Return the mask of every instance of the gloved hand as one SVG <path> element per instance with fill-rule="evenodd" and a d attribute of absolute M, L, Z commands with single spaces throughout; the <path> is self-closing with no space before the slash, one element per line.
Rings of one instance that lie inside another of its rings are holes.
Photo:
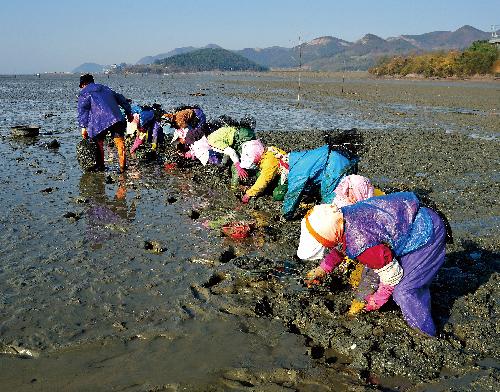
<path fill-rule="evenodd" d="M 133 145 L 130 150 L 130 153 L 133 154 L 134 154 L 137 149 L 143 144 L 143 140 L 139 137 L 135 137 L 137 138 L 135 139 Z"/>
<path fill-rule="evenodd" d="M 129 123 L 133 122 L 134 118 L 133 114 L 130 113 L 126 115 L 127 119 L 127 120 Z"/>
<path fill-rule="evenodd" d="M 365 307 L 365 311 L 370 311 L 377 310 L 388 301 L 394 290 L 395 286 L 388 285 L 380 282 L 378 289 L 375 293 L 369 295 L 365 298 L 367 303 Z"/>
<path fill-rule="evenodd" d="M 352 302 L 349 310 L 348 313 L 349 316 L 353 316 L 361 312 L 365 307 L 365 303 L 356 299 L 355 298 Z"/>
<path fill-rule="evenodd" d="M 326 275 L 326 273 L 320 266 L 311 270 L 307 273 L 305 278 L 304 281 L 306 284 L 308 288 L 309 288 L 314 285 L 319 285 L 322 281 Z"/>
<path fill-rule="evenodd" d="M 152 143 L 152 146 L 151 147 L 153 151 L 155 151 L 157 147 L 157 144 L 156 143 Z"/>
<path fill-rule="evenodd" d="M 194 157 L 192 152 L 190 151 L 189 151 L 185 153 L 184 156 L 187 159 L 193 159 Z"/>
<path fill-rule="evenodd" d="M 250 196 L 245 193 L 242 198 L 241 201 L 246 204 L 247 203 L 249 202 L 251 196 Z"/>
<path fill-rule="evenodd" d="M 241 168 L 241 167 L 239 162 L 235 162 L 234 165 L 235 167 L 239 178 L 244 179 L 248 178 L 248 174 L 245 169 Z"/>
<path fill-rule="evenodd" d="M 81 134 L 83 139 L 87 139 L 88 138 L 88 134 L 86 128 L 82 128 L 81 130 Z"/>

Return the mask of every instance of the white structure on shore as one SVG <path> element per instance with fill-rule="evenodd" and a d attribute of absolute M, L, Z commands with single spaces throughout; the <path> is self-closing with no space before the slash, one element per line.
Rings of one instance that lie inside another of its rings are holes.
<path fill-rule="evenodd" d="M 498 26 L 500 25 L 492 25 L 491 28 L 492 32 L 491 34 L 491 38 L 488 42 L 497 46 L 497 47 L 500 46 L 500 37 L 498 33 Z"/>

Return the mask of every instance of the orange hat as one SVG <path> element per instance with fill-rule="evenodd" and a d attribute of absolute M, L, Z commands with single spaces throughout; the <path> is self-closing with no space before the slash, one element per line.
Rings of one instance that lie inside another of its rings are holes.
<path fill-rule="evenodd" d="M 316 206 L 306 214 L 301 223 L 301 233 L 299 245 L 297 252 L 298 257 L 305 260 L 313 260 L 322 258 L 325 248 L 334 248 L 341 240 L 343 233 L 343 216 L 341 212 L 335 205 L 329 204 L 322 204 Z"/>

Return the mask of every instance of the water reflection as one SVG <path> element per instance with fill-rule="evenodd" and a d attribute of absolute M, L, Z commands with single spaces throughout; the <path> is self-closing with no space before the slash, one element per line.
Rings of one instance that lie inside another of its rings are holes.
<path fill-rule="evenodd" d="M 84 173 L 80 180 L 79 187 L 80 197 L 89 201 L 89 207 L 86 213 L 86 218 L 87 224 L 85 232 L 85 240 L 91 243 L 94 248 L 99 248 L 103 242 L 110 239 L 115 235 L 126 233 L 129 228 L 129 223 L 135 219 L 136 213 L 136 207 L 133 201 L 128 205 L 127 199 L 126 174 L 120 175 L 116 184 L 111 177 L 101 173 Z M 112 190 L 109 195 L 106 191 L 107 183 Z"/>

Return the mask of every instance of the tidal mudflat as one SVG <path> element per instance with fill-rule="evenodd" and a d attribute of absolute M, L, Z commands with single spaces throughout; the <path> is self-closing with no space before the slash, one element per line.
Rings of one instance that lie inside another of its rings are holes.
<path fill-rule="evenodd" d="M 267 143 L 293 150 L 321 146 L 323 130 L 358 127 L 365 140 L 359 171 L 384 190 L 408 189 L 429 197 L 449 218 L 456 242 L 448 247 L 447 261 L 431 287 L 438 339 L 427 339 L 408 328 L 395 304 L 389 304 L 380 311 L 351 318 L 346 315 L 352 295 L 342 274 L 334 276 L 321 287 L 308 291 L 300 279 L 311 265 L 301 264 L 294 256 L 300 229 L 299 221 L 286 222 L 280 219 L 280 205 L 265 195 L 245 207 L 229 189 L 227 171 L 190 164 L 173 168 L 162 163 L 135 164 L 123 175 L 117 174 L 112 148 L 108 152 L 108 172 L 83 175 L 76 162 L 75 146 L 80 137 L 76 122 L 77 76 L 0 77 L 0 185 L 0 199 L 4 208 L 0 218 L 0 381 L 4 390 L 125 390 L 129 391 L 228 390 L 310 391 L 315 390 L 493 390 L 498 384 L 499 219 L 498 154 L 500 83 L 496 81 L 418 81 L 373 79 L 361 74 L 342 74 L 302 73 L 299 94 L 297 73 L 268 73 L 260 74 L 215 74 L 95 78 L 141 104 L 160 102 L 166 110 L 185 103 L 198 103 L 211 118 L 225 113 L 238 118 L 248 114 L 257 118 L 257 134 Z M 250 238 L 236 243 L 220 234 L 220 223 L 234 219 L 252 219 L 256 226 Z M 15 138 L 9 128 L 20 123 L 41 126 L 39 137 Z"/>

